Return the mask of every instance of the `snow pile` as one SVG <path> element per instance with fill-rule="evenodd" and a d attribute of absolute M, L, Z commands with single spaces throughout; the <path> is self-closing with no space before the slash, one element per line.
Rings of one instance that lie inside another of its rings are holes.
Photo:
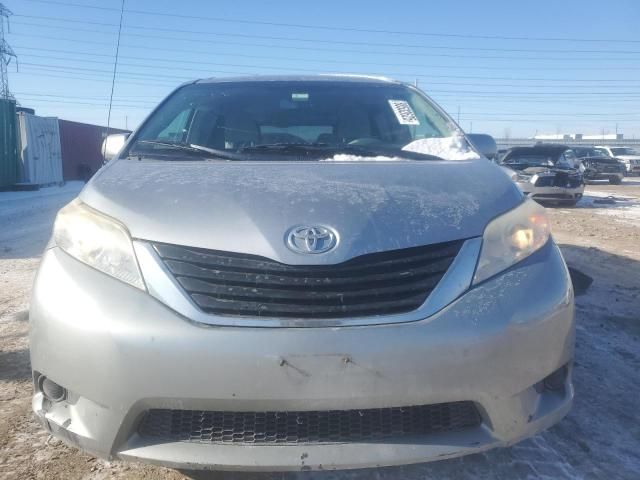
<path fill-rule="evenodd" d="M 479 159 L 480 157 L 469 145 L 467 141 L 461 136 L 452 136 L 441 138 L 428 138 L 416 140 L 406 145 L 403 150 L 436 156 L 448 160 L 470 160 Z"/>
<path fill-rule="evenodd" d="M 469 145 L 465 138 L 461 136 L 450 136 L 452 137 L 434 138 L 428 138 L 416 140 L 404 146 L 401 150 L 435 156 L 447 160 L 473 160 L 481 158 Z M 338 154 L 331 158 L 328 158 L 322 161 L 350 162 L 357 161 L 404 161 L 404 158 L 386 156 L 368 157 L 346 154 Z"/>

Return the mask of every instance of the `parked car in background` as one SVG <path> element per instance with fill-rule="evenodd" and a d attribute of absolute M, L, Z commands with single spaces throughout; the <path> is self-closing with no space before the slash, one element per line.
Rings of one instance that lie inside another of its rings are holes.
<path fill-rule="evenodd" d="M 496 157 L 496 161 L 499 162 L 501 161 L 509 150 L 510 149 L 498 149 L 498 151 Z"/>
<path fill-rule="evenodd" d="M 78 198 L 58 212 L 52 239 L 40 265 L 30 305 L 30 348 L 35 390 L 32 405 L 43 426 L 55 436 L 97 455 L 192 469 L 249 470 L 296 470 L 352 468 L 424 462 L 509 446 L 555 424 L 570 410 L 574 393 L 571 379 L 575 329 L 573 291 L 567 267 L 552 237 L 545 209 L 525 196 L 477 147 L 472 149 L 454 121 L 417 88 L 387 79 L 324 75 L 309 77 L 258 77 L 200 80 L 181 86 L 156 108 L 111 162 L 93 176 Z"/>
<path fill-rule="evenodd" d="M 627 175 L 640 175 L 640 152 L 628 147 L 606 146 L 596 146 L 595 148 L 607 154 L 608 156 L 616 158 L 625 164 Z"/>
<path fill-rule="evenodd" d="M 617 159 L 605 154 L 601 149 L 590 147 L 574 147 L 573 151 L 584 167 L 583 175 L 585 180 L 607 180 L 612 184 L 616 185 L 621 183 L 626 173 L 626 168 L 625 164 Z"/>
<path fill-rule="evenodd" d="M 500 164 L 517 172 L 515 181 L 524 194 L 541 203 L 573 206 L 580 200 L 584 191 L 584 181 L 579 162 L 573 150 L 566 145 L 546 144 L 538 144 L 534 146 L 512 148 L 505 154 Z"/>

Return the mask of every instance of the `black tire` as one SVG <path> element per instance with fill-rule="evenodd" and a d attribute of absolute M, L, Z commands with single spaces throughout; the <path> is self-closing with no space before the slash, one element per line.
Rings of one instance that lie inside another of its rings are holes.
<path fill-rule="evenodd" d="M 609 181 L 610 184 L 615 185 L 620 185 L 622 182 L 622 178 L 621 178 L 617 176 L 610 176 L 608 181 Z"/>

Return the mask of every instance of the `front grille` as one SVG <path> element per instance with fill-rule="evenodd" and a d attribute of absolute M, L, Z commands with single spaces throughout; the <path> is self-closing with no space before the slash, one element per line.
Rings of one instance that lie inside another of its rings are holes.
<path fill-rule="evenodd" d="M 164 440 L 207 443 L 238 444 L 295 444 L 375 441 L 379 439 L 426 435 L 433 433 L 457 431 L 481 425 L 481 418 L 475 405 L 470 401 L 429 405 L 359 410 L 240 412 L 154 409 L 146 412 L 137 430 L 141 436 Z"/>
<path fill-rule="evenodd" d="M 154 244 L 154 248 L 177 281 L 202 311 L 215 314 L 258 317 L 335 318 L 396 314 L 415 310 L 423 303 L 447 270 L 464 241 L 455 241 L 425 246 L 364 255 L 336 265 L 287 265 L 262 257 L 164 244 Z"/>
<path fill-rule="evenodd" d="M 535 183 L 535 187 L 556 187 L 573 188 L 577 188 L 583 183 L 580 177 L 576 175 L 570 175 L 564 172 L 560 172 L 553 176 L 542 176 L 537 179 Z"/>

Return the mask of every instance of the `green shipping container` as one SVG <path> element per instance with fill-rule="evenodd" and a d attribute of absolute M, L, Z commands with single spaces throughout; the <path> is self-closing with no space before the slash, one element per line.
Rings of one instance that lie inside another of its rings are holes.
<path fill-rule="evenodd" d="M 11 188 L 14 184 L 18 182 L 18 158 L 16 116 L 16 105 L 14 101 L 0 99 L 0 190 L 5 190 Z"/>

